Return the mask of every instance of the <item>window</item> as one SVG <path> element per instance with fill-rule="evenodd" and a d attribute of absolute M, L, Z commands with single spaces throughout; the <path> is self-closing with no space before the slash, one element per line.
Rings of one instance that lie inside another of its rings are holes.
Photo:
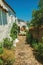
<path fill-rule="evenodd" d="M 7 24 L 7 13 L 3 10 L 0 8 L 0 25 L 4 25 Z"/>
<path fill-rule="evenodd" d="M 2 21 L 1 14 L 1 8 L 0 10 L 0 25 L 2 25 Z"/>
<path fill-rule="evenodd" d="M 11 11 L 8 11 L 10 17 L 11 14 Z"/>
<path fill-rule="evenodd" d="M 7 15 L 5 11 L 2 11 L 3 23 L 3 25 L 7 24 Z"/>

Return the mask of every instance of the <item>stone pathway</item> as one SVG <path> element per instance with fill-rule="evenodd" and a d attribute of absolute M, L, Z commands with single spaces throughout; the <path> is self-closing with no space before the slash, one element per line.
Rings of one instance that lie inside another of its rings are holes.
<path fill-rule="evenodd" d="M 25 36 L 19 36 L 18 39 L 19 37 L 19 42 L 17 43 L 16 50 L 15 54 L 16 58 L 14 65 L 43 65 L 39 63 L 35 58 L 33 54 L 33 51 L 31 50 L 33 50 L 30 46 L 29 44 L 25 44 Z"/>

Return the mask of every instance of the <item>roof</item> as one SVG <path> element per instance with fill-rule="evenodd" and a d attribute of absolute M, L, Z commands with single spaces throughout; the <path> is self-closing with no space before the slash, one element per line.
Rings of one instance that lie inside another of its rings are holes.
<path fill-rule="evenodd" d="M 2 8 L 4 7 L 0 5 L 0 9 L 1 7 L 5 12 L 9 12 L 4 8 Z"/>
<path fill-rule="evenodd" d="M 25 21 L 21 19 L 17 19 L 19 23 L 20 21 L 24 22 Z"/>
<path fill-rule="evenodd" d="M 16 15 L 16 13 L 10 5 L 4 0 L 1 0 L 13 11 Z"/>

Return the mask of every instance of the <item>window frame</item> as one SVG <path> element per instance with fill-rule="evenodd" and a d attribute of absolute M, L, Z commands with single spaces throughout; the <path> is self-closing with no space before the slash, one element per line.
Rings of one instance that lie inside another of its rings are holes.
<path fill-rule="evenodd" d="M 8 25 L 7 24 L 7 12 L 0 7 L 1 12 L 0 16 L 1 14 L 1 21 L 2 25 L 1 23 L 0 26 Z M 5 14 L 6 23 L 4 23 L 4 19 L 3 12 L 4 10 Z"/>

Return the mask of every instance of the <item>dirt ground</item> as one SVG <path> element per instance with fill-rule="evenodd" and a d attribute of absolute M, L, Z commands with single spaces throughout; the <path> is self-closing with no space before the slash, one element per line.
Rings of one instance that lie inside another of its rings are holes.
<path fill-rule="evenodd" d="M 36 60 L 34 55 L 33 54 L 33 47 L 32 49 L 28 43 L 27 45 L 25 41 L 26 37 L 24 36 L 18 36 L 19 42 L 17 43 L 15 55 L 16 61 L 15 59 L 14 65 L 43 65 L 41 63 Z"/>

